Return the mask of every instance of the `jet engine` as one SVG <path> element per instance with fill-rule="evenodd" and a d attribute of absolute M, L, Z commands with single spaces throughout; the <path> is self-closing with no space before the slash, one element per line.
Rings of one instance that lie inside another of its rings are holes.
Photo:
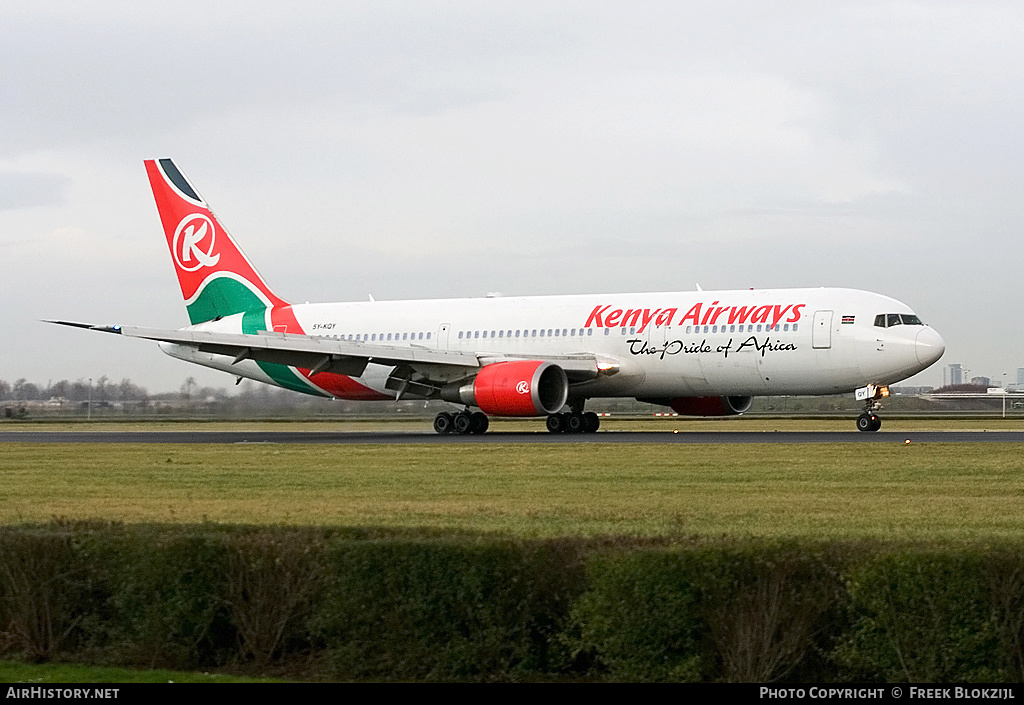
<path fill-rule="evenodd" d="M 689 416 L 729 416 L 741 414 L 747 411 L 752 406 L 753 397 L 747 396 L 726 396 L 722 397 L 679 397 L 671 399 L 638 399 L 641 401 L 668 406 L 680 415 Z"/>
<path fill-rule="evenodd" d="M 565 405 L 568 395 L 568 380 L 565 371 L 555 364 L 537 360 L 526 360 L 494 363 L 484 366 L 470 382 L 448 384 L 441 391 L 441 398 L 449 401 L 478 407 L 486 414 L 497 416 L 546 416 L 557 412 Z"/>

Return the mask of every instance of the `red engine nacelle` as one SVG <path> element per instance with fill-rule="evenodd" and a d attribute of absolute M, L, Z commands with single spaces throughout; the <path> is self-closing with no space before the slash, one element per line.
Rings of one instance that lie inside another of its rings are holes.
<path fill-rule="evenodd" d="M 751 407 L 753 398 L 748 396 L 729 396 L 725 397 L 678 397 L 667 402 L 670 407 L 680 415 L 693 416 L 727 416 L 736 415 L 746 412 Z"/>
<path fill-rule="evenodd" d="M 498 416 L 541 416 L 556 413 L 565 405 L 568 395 L 568 379 L 561 367 L 549 362 L 529 360 L 495 363 L 483 367 L 470 384 L 451 385 L 442 390 L 441 395 L 446 400 L 478 407 L 486 414 Z"/>

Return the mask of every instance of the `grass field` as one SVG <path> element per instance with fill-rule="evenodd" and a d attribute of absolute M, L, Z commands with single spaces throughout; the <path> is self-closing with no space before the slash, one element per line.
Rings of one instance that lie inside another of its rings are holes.
<path fill-rule="evenodd" d="M 218 673 L 165 670 L 145 670 L 58 663 L 32 664 L 0 660 L 0 683 L 23 683 L 30 686 L 49 683 L 81 683 L 104 684 L 149 683 L 206 683 L 281 682 L 273 679 L 226 675 Z"/>
<path fill-rule="evenodd" d="M 734 536 L 970 540 L 1024 536 L 1024 446 L 1015 444 L 654 445 L 606 444 L 397 445 L 106 445 L 5 443 L 0 454 L 0 523 L 47 521 L 55 517 L 108 519 L 129 522 L 211 522 L 437 528 L 502 533 L 526 537 L 568 535 Z"/>

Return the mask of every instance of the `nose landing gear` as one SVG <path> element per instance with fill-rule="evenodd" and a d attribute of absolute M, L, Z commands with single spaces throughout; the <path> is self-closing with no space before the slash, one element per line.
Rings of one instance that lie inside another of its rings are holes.
<path fill-rule="evenodd" d="M 881 409 L 880 399 L 890 396 L 888 386 L 867 385 L 869 386 L 856 390 L 855 394 L 856 400 L 864 402 L 864 410 L 857 418 L 856 425 L 859 432 L 876 432 L 881 428 L 882 422 L 875 412 Z"/>
<path fill-rule="evenodd" d="M 866 411 L 857 418 L 856 423 L 858 431 L 865 432 L 877 432 L 881 427 L 881 419 L 872 412 Z"/>

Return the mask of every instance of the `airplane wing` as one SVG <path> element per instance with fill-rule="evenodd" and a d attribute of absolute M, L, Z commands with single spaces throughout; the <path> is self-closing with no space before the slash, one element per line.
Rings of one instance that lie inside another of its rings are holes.
<path fill-rule="evenodd" d="M 588 353 L 568 355 L 522 356 L 494 353 L 444 350 L 419 346 L 395 346 L 368 344 L 363 342 L 269 331 L 253 334 L 231 333 L 183 329 L 161 329 L 114 325 L 108 326 L 57 320 L 46 320 L 50 323 L 193 347 L 202 352 L 228 356 L 236 363 L 247 359 L 309 369 L 311 375 L 326 372 L 359 377 L 369 363 L 396 366 L 405 366 L 426 371 L 440 366 L 454 373 L 461 368 L 467 378 L 484 366 L 498 362 L 524 359 L 549 361 L 560 366 L 572 382 L 580 382 L 595 378 L 600 370 L 608 369 L 607 363 L 600 363 L 595 355 Z"/>

